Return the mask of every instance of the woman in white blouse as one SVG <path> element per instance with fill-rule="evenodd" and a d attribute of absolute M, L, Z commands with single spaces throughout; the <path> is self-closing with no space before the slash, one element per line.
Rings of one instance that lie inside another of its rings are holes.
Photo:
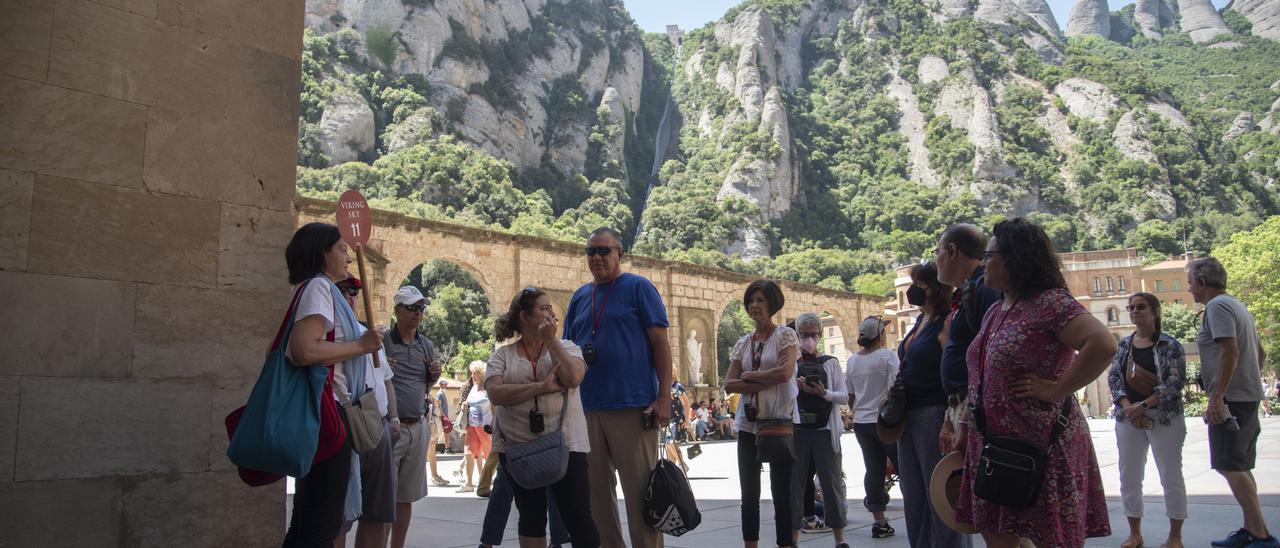
<path fill-rule="evenodd" d="M 784 306 L 784 297 L 778 285 L 770 280 L 756 280 L 745 289 L 743 300 L 746 311 L 756 325 L 756 329 L 738 341 L 731 353 L 725 388 L 726 392 L 743 394 L 739 401 L 735 429 L 738 433 L 738 462 L 741 491 L 741 515 L 743 540 L 746 548 L 757 548 L 759 537 L 760 474 L 761 464 L 757 450 L 757 437 L 760 421 L 786 419 L 796 423 L 800 419 L 795 405 L 798 389 L 794 382 L 797 357 L 800 353 L 795 330 L 774 324 L 772 317 Z M 793 546 L 791 489 L 792 463 L 770 462 L 770 488 L 775 510 L 776 545 Z"/>
<path fill-rule="evenodd" d="M 592 548 L 600 545 L 600 539 L 590 513 L 587 467 L 587 454 L 590 450 L 586 421 L 578 390 L 587 368 L 580 348 L 572 342 L 558 337 L 560 329 L 547 293 L 529 286 L 513 299 L 508 311 L 494 322 L 497 340 L 515 340 L 495 350 L 488 361 L 485 380 L 491 402 L 496 408 L 496 426 L 492 446 L 506 468 L 505 449 L 508 443 L 526 443 L 562 430 L 569 453 L 566 475 L 548 488 L 526 489 L 507 476 L 519 512 L 518 531 L 521 546 L 547 546 L 546 535 L 548 490 L 555 501 L 573 545 Z"/>

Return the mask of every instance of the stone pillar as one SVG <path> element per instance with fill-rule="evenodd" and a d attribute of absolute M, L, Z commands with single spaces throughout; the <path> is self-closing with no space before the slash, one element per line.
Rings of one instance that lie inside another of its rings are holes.
<path fill-rule="evenodd" d="M 12 0 L 0 7 L 0 228 L 0 290 L 7 296 L 0 340 L 0 515 L 5 516 L 5 543 L 20 546 L 277 546 L 284 521 L 284 482 L 252 490 L 241 483 L 225 455 L 224 415 L 244 402 L 289 297 L 282 251 L 292 231 L 303 1 Z"/>

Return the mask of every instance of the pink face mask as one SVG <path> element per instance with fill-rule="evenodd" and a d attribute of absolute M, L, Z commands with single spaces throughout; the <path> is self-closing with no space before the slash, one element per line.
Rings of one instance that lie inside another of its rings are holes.
<path fill-rule="evenodd" d="M 817 348 L 818 342 L 817 338 L 800 338 L 799 343 L 800 347 L 803 352 L 809 354 L 814 354 Z"/>

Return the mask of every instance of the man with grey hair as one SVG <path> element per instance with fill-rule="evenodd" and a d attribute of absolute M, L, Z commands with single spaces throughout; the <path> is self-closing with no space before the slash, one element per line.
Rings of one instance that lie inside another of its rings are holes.
<path fill-rule="evenodd" d="M 964 417 L 967 412 L 968 367 L 965 354 L 977 334 L 987 310 L 1000 299 L 999 293 L 985 285 L 985 272 L 981 265 L 983 254 L 987 245 L 987 237 L 979 227 L 965 223 L 950 225 L 941 235 L 934 256 L 940 282 L 960 290 L 954 293 L 947 340 L 941 359 L 940 370 L 942 386 L 948 397 L 947 419 L 940 433 L 940 449 L 944 454 L 954 450 L 963 450 L 967 434 Z"/>
<path fill-rule="evenodd" d="M 848 405 L 848 394 L 844 377 L 837 358 L 819 353 L 818 348 L 823 326 L 818 315 L 812 312 L 805 312 L 796 317 L 795 328 L 798 335 L 801 355 L 797 361 L 796 382 L 799 391 L 796 403 L 801 418 L 794 431 L 796 459 L 792 469 L 792 508 L 798 510 L 804 507 L 806 486 L 813 481 L 811 471 L 816 472 L 823 492 L 825 523 L 832 531 L 837 547 L 847 547 L 844 541 L 844 529 L 847 525 L 844 483 L 841 466 L 840 435 L 843 429 L 838 405 Z M 803 512 L 794 511 L 792 529 L 797 539 L 802 526 Z"/>
<path fill-rule="evenodd" d="M 1204 305 L 1205 309 L 1196 341 L 1201 357 L 1201 374 L 1209 397 L 1203 420 L 1208 424 L 1211 467 L 1225 477 L 1243 513 L 1244 527 L 1230 534 L 1225 540 L 1212 542 L 1215 547 L 1247 547 L 1259 548 L 1280 546 L 1269 532 L 1262 513 L 1255 480 L 1251 471 L 1255 467 L 1257 443 L 1260 432 L 1258 409 L 1263 396 L 1261 388 L 1261 365 L 1266 357 L 1259 340 L 1253 316 L 1239 300 L 1226 293 L 1227 274 L 1221 263 L 1213 257 L 1204 257 L 1187 264 L 1188 289 L 1196 302 Z"/>

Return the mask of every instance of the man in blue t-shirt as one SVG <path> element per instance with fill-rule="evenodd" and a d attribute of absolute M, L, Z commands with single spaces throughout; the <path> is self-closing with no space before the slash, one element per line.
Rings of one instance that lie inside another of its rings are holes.
<path fill-rule="evenodd" d="M 643 498 L 649 476 L 658 459 L 658 426 L 666 425 L 671 415 L 671 405 L 672 359 L 667 333 L 668 322 L 665 307 L 654 285 L 646 278 L 621 271 L 623 250 L 618 232 L 603 227 L 590 234 L 585 251 L 593 281 L 576 290 L 565 313 L 564 337 L 581 346 L 588 370 L 578 390 L 587 420 L 591 450 L 588 457 L 591 511 L 604 547 L 624 547 L 614 487 L 620 479 L 628 518 L 630 545 L 635 548 L 662 547 L 662 534 L 647 526 L 643 513 Z"/>

